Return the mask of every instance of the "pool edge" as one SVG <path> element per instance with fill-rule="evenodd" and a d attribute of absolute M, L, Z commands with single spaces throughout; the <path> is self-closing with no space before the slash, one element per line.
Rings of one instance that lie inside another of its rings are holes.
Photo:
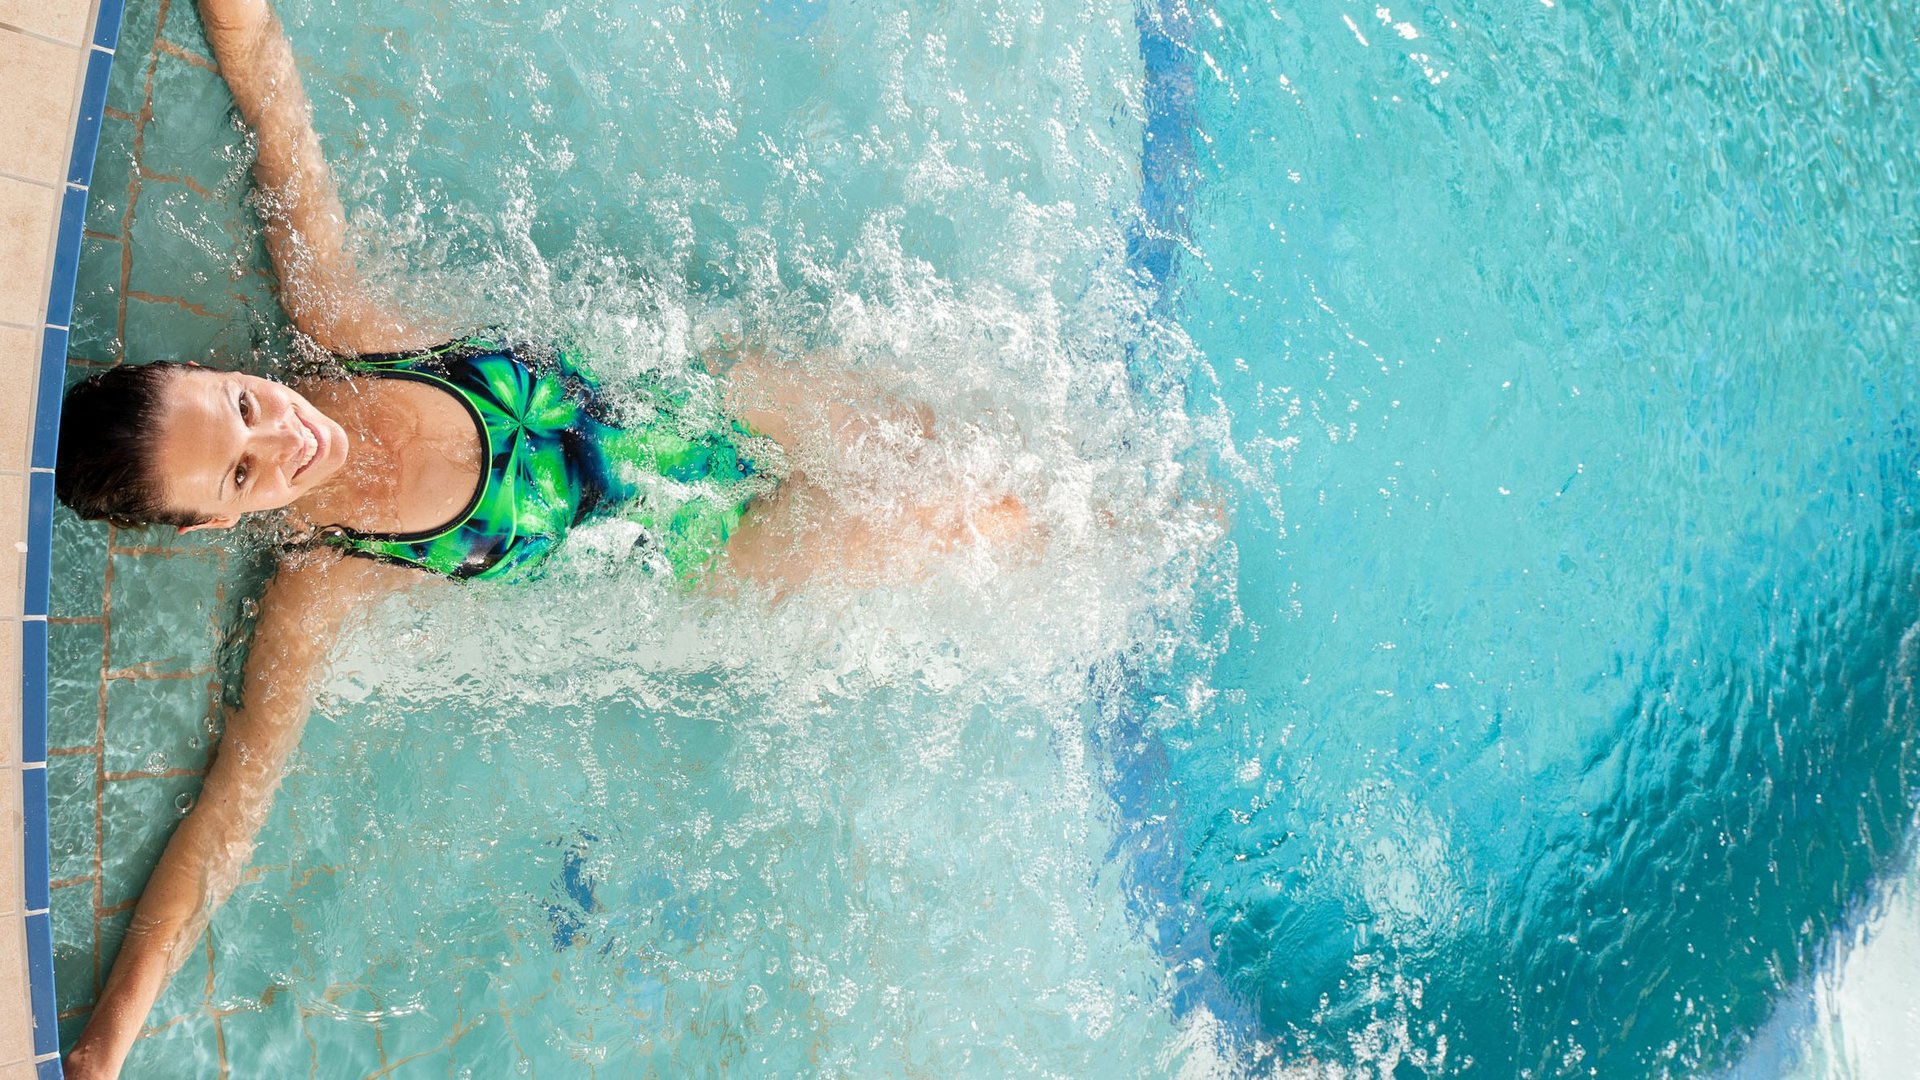
<path fill-rule="evenodd" d="M 1129 916 L 1171 973 L 1170 1003 L 1176 1024 L 1206 1023 L 1213 1034 L 1204 1037 L 1224 1059 L 1253 1062 L 1263 1035 L 1258 1018 L 1219 977 L 1206 915 L 1187 890 L 1186 807 L 1177 785 L 1168 781 L 1169 753 L 1153 720 L 1155 702 L 1168 694 L 1151 662 L 1125 651 L 1097 664 L 1088 674 L 1099 725 L 1092 736 L 1106 769 L 1105 786 L 1120 828 L 1108 856 L 1124 864 Z M 1140 197 L 1127 233 L 1127 262 L 1149 298 L 1149 319 L 1178 323 L 1178 278 L 1189 244 L 1188 226 L 1201 178 L 1196 155 L 1196 56 L 1192 13 L 1176 0 L 1142 0 L 1135 9 L 1143 77 Z M 1127 372 L 1135 393 L 1153 399 L 1183 398 L 1185 375 L 1166 369 L 1144 348 L 1131 348 Z"/>
<path fill-rule="evenodd" d="M 16 769 L 17 816 L 6 806 L 13 834 L 1 872 L 17 883 L 0 897 L 1 950 L 12 967 L 0 985 L 20 988 L 0 998 L 0 1079 L 60 1077 L 48 828 L 47 651 L 55 463 L 69 324 L 87 199 L 124 0 L 0 0 L 0 48 L 24 76 L 0 90 L 0 203 L 0 244 L 23 270 L 0 294 L 0 334 L 4 334 L 13 404 L 0 428 L 0 473 L 16 514 L 13 564 L 19 606 L 6 613 L 18 632 L 19 707 L 4 722 L 17 721 L 17 757 L 0 757 Z"/>

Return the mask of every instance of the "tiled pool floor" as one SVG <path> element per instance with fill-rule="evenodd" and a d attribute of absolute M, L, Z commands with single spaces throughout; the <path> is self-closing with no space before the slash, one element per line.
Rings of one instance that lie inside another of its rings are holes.
<path fill-rule="evenodd" d="M 55 957 L 62 1046 L 68 1046 L 83 1027 L 154 859 L 201 783 L 220 710 L 222 637 L 244 592 L 248 568 L 217 543 L 160 530 L 122 530 L 80 520 L 58 509 L 50 623 L 50 799 Z M 275 337 L 282 324 L 253 223 L 243 136 L 221 110 L 227 94 L 207 53 L 192 3 L 185 0 L 130 0 L 112 80 L 84 240 L 70 346 L 69 383 L 122 361 L 199 360 L 230 366 Z M 380 1063 L 372 1075 L 447 1074 L 454 1043 L 474 1025 L 458 1023 L 440 1046 L 395 1048 L 378 1022 L 347 1022 L 279 992 L 271 959 L 221 951 L 218 931 L 201 941 L 150 1017 L 151 1030 L 129 1061 L 128 1076 L 227 1076 L 231 1060 L 253 1075 L 325 1074 L 330 1045 L 361 1044 L 352 1058 Z M 325 885 L 329 867 L 251 866 L 232 903 L 277 905 L 301 889 Z M 271 838 L 297 826 L 282 807 L 271 821 L 262 852 L 289 850 Z M 351 999 L 356 988 L 342 984 L 323 995 L 326 1002 Z"/>

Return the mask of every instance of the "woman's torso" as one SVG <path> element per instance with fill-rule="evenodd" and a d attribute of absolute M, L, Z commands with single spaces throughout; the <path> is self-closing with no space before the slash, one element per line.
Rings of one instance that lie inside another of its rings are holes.
<path fill-rule="evenodd" d="M 663 395 L 648 403 L 652 414 L 639 423 L 620 424 L 576 355 L 564 349 L 538 349 L 480 336 L 421 353 L 353 358 L 344 362 L 353 375 L 412 384 L 441 393 L 438 423 L 424 426 L 417 445 L 404 448 L 412 465 L 450 478 L 440 485 L 429 475 L 399 520 L 440 520 L 440 524 L 413 531 L 375 532 L 336 526 L 322 530 L 327 541 L 352 553 L 464 579 L 505 577 L 539 564 L 578 522 L 603 509 L 616 509 L 642 526 L 642 544 L 655 550 L 675 573 L 687 577 L 712 560 L 755 495 L 767 491 L 772 478 L 754 460 L 758 442 L 744 426 L 716 415 L 701 421 Z M 445 400 L 457 401 L 468 427 L 463 431 L 447 416 Z M 467 447 L 464 461 L 455 444 Z"/>

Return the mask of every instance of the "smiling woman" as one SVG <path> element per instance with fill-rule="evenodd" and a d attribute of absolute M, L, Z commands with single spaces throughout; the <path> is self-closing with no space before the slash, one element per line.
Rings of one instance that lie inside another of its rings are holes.
<path fill-rule="evenodd" d="M 197 805 L 171 838 L 135 910 L 128 935 L 69 1063 L 77 1077 L 115 1076 L 160 991 L 196 942 L 208 917 L 235 886 L 308 715 L 310 686 L 347 613 L 424 579 L 403 567 L 449 578 L 507 577 L 531 569 L 592 515 L 624 517 L 637 560 L 695 585 L 723 571 L 786 587 L 829 567 L 913 571 L 915 558 L 977 540 L 1011 540 L 1026 531 L 1024 506 L 1004 491 L 965 503 L 923 485 L 911 503 L 882 509 L 871 498 L 852 506 L 781 462 L 815 428 L 827 444 L 859 439 L 867 427 L 856 401 L 820 402 L 816 381 L 781 376 L 762 355 L 740 357 L 723 391 L 704 372 L 687 375 L 705 394 L 658 387 L 632 401 L 610 401 L 571 349 L 478 337 L 458 339 L 376 301 L 359 277 L 344 241 L 344 216 L 312 126 L 291 51 L 267 0 L 201 0 L 207 39 L 242 117 L 257 132 L 256 178 L 282 303 L 302 336 L 332 357 L 323 374 L 297 389 L 257 376 L 177 364 L 126 366 L 88 378 L 69 393 L 58 467 L 59 496 L 80 514 L 124 524 L 170 524 L 182 532 L 232 528 L 249 515 L 277 513 L 291 538 L 264 593 L 239 696 Z"/>
<path fill-rule="evenodd" d="M 233 527 L 245 513 L 288 506 L 328 482 L 347 461 L 348 439 L 345 429 L 295 390 L 274 381 L 236 372 L 219 372 L 183 364 L 127 365 L 93 377 L 68 392 L 57 495 L 82 515 L 121 522 L 169 524 L 184 530 Z"/>
<path fill-rule="evenodd" d="M 154 454 L 169 505 L 200 519 L 191 528 L 232 528 L 245 513 L 278 509 L 299 502 L 334 478 L 348 459 L 347 431 L 293 389 L 267 379 L 236 372 L 217 373 L 191 368 L 166 383 Z"/>

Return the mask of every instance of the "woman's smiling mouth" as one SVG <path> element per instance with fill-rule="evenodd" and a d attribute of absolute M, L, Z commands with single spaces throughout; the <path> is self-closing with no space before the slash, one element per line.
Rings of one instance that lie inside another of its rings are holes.
<path fill-rule="evenodd" d="M 299 412 L 295 411 L 294 415 L 306 435 L 308 444 L 306 453 L 300 464 L 290 476 L 290 481 L 297 481 L 311 465 L 321 457 L 325 448 L 324 435 Z"/>

